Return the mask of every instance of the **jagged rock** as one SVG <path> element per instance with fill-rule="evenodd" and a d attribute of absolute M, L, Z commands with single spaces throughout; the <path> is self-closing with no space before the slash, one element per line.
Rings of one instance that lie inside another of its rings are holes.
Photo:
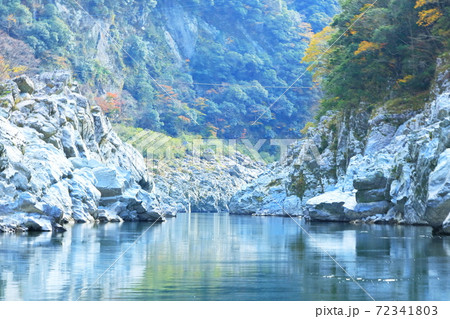
<path fill-rule="evenodd" d="M 96 212 L 95 217 L 99 222 L 104 223 L 110 223 L 108 222 L 118 223 L 123 222 L 123 219 L 119 216 L 116 214 L 111 212 L 111 211 L 104 209 L 100 209 Z"/>
<path fill-rule="evenodd" d="M 48 189 L 46 189 L 42 199 L 44 210 L 45 215 L 49 216 L 57 222 L 61 220 L 65 212 L 71 215 L 73 214 L 72 208 L 73 202 L 69 190 L 69 183 L 64 180 L 51 185 Z"/>
<path fill-rule="evenodd" d="M 251 161 L 247 156 L 237 155 L 233 157 L 219 156 L 200 159 L 191 156 L 187 156 L 183 159 L 170 159 L 169 165 L 161 166 L 166 163 L 158 163 L 160 168 L 161 176 L 155 177 L 155 193 L 158 195 L 162 210 L 166 213 L 171 212 L 183 213 L 186 212 L 228 212 L 232 211 L 230 205 L 232 201 L 231 199 L 234 194 L 257 176 L 262 170 L 262 164 Z"/>
<path fill-rule="evenodd" d="M 53 227 L 53 231 L 57 233 L 63 233 L 67 231 L 67 229 L 63 226 L 57 223 L 56 223 L 52 225 Z"/>
<path fill-rule="evenodd" d="M 38 213 L 42 214 L 44 211 L 43 203 L 39 202 L 35 196 L 27 192 L 22 192 L 24 193 L 20 193 L 16 202 L 15 210 L 20 211 L 18 212 L 34 213 Z"/>
<path fill-rule="evenodd" d="M 446 149 L 440 156 L 436 167 L 429 177 L 428 188 L 428 197 L 426 207 L 425 219 L 428 221 L 430 225 L 436 228 L 441 227 L 448 216 L 450 212 L 450 149 Z"/>
<path fill-rule="evenodd" d="M 134 196 L 129 198 L 129 202 L 126 207 L 128 211 L 136 212 L 138 221 L 161 221 L 161 222 L 165 220 L 161 208 L 155 195 L 142 190 L 138 190 Z M 125 212 L 124 211 L 125 215 L 119 214 L 124 220 L 129 219 L 129 212 Z"/>
<path fill-rule="evenodd" d="M 35 88 L 34 89 L 34 84 L 31 79 L 27 76 L 23 75 L 15 78 L 13 80 L 17 85 L 17 86 L 20 91 L 20 92 L 25 93 L 31 94 L 34 92 Z"/>
<path fill-rule="evenodd" d="M 378 201 L 376 202 L 363 203 L 359 203 L 354 207 L 353 211 L 357 214 L 362 216 L 363 217 L 377 215 L 382 215 L 386 214 L 389 210 L 391 206 L 389 202 L 387 201 Z"/>
<path fill-rule="evenodd" d="M 442 224 L 441 233 L 445 234 L 450 235 L 450 212 L 449 214 Z"/>
<path fill-rule="evenodd" d="M 448 152 L 450 145 L 450 79 L 447 75 L 438 73 L 428 101 L 422 109 L 417 108 L 400 112 L 388 108 L 388 104 L 375 108 L 370 114 L 366 105 L 348 114 L 340 112 L 329 112 L 319 120 L 316 126 L 308 129 L 306 138 L 289 146 L 287 161 L 271 166 L 255 180 L 233 196 L 230 206 L 233 213 L 278 215 L 279 207 L 289 198 L 303 215 L 312 219 L 340 221 L 355 220 L 371 222 L 381 222 L 432 225 L 436 231 L 443 229 L 449 213 L 449 181 L 450 163 Z M 310 152 L 301 152 L 304 144 L 310 145 Z M 356 189 L 356 202 L 353 195 Z M 310 156 L 302 158 L 305 153 Z"/>
<path fill-rule="evenodd" d="M 69 189 L 72 202 L 72 209 L 73 213 L 72 216 L 76 222 L 80 223 L 89 222 L 95 220 L 92 216 L 97 210 L 101 196 L 100 191 L 95 187 L 96 179 L 92 171 L 87 168 L 82 168 L 74 171 L 73 177 L 69 182 Z"/>

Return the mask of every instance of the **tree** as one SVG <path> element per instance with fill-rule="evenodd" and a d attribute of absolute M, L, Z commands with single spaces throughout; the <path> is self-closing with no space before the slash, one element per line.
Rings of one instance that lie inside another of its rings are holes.
<path fill-rule="evenodd" d="M 328 44 L 334 32 L 333 27 L 327 26 L 321 31 L 313 35 L 310 43 L 308 48 L 306 49 L 305 54 L 301 61 L 303 63 L 309 63 L 310 65 L 309 70 L 313 72 L 313 80 L 317 83 L 326 71 L 325 60 L 319 58 L 325 53 L 328 48 Z"/>
<path fill-rule="evenodd" d="M 5 58 L 4 57 L 0 55 L 0 79 L 3 80 L 8 79 L 12 76 L 16 76 L 24 73 L 27 69 L 27 67 L 23 66 L 11 66 L 9 62 L 5 60 Z"/>
<path fill-rule="evenodd" d="M 106 115 L 107 115 L 111 118 L 117 118 L 121 110 L 121 105 L 122 107 L 123 103 L 119 95 L 120 94 L 114 93 L 109 92 L 107 93 L 106 93 L 105 97 L 97 97 L 96 96 L 95 101 L 100 107 Z"/>

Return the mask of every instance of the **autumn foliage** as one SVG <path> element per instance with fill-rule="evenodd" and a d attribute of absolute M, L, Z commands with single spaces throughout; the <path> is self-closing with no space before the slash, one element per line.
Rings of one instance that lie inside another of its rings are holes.
<path fill-rule="evenodd" d="M 415 9 L 420 8 L 424 9 L 418 13 L 419 19 L 416 23 L 420 26 L 427 27 L 433 24 L 439 19 L 443 16 L 442 9 L 436 6 L 439 4 L 439 0 L 417 0 L 415 5 L 414 7 Z M 431 4 L 431 8 L 427 9 L 426 8 L 426 7 L 430 7 Z"/>
<path fill-rule="evenodd" d="M 28 69 L 24 66 L 11 66 L 9 62 L 4 59 L 4 57 L 0 55 L 0 80 L 7 79 L 8 79 L 12 76 L 18 75 L 23 73 Z"/>
<path fill-rule="evenodd" d="M 122 104 L 123 104 L 121 99 L 119 95 L 115 93 L 111 93 L 109 92 L 107 93 L 106 93 L 105 97 L 99 97 L 95 98 L 95 101 L 106 114 L 119 113 L 121 109 Z"/>
<path fill-rule="evenodd" d="M 358 55 L 365 52 L 371 52 L 380 50 L 383 46 L 383 44 L 376 43 L 367 41 L 362 41 L 359 45 L 358 49 L 354 52 L 354 55 Z"/>
<path fill-rule="evenodd" d="M 343 1 L 342 12 L 335 17 L 331 25 L 334 30 L 328 37 L 326 30 L 315 35 L 303 61 L 313 63 L 317 59 L 323 60 L 315 66 L 322 67 L 321 83 L 325 93 L 318 116 L 325 114 L 329 109 L 346 109 L 355 108 L 361 105 L 372 105 L 393 98 L 407 96 L 429 90 L 435 71 L 437 58 L 443 53 L 448 51 L 450 44 L 448 38 L 450 22 L 448 18 L 450 10 L 450 1 L 434 0 L 393 0 L 371 3 L 364 0 Z"/>

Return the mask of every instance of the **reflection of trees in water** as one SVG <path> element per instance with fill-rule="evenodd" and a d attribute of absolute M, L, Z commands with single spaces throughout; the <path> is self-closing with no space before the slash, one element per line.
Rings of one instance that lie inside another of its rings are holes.
<path fill-rule="evenodd" d="M 407 226 L 377 225 L 352 225 L 337 223 L 330 224 L 316 223 L 309 225 L 308 230 L 314 240 L 302 232 L 298 234 L 290 244 L 290 248 L 299 262 L 303 285 L 309 285 L 309 293 L 319 297 L 319 299 L 359 299 L 365 299 L 365 295 L 345 274 L 340 268 L 327 254 L 320 250 L 319 246 L 328 251 L 367 291 L 382 300 L 417 300 L 430 298 L 435 299 L 446 299 L 450 290 L 439 288 L 437 293 L 433 293 L 433 286 L 450 277 L 450 270 L 447 265 L 450 254 L 450 238 L 432 238 L 430 228 Z M 350 236 L 354 236 L 354 247 L 351 240 Z"/>

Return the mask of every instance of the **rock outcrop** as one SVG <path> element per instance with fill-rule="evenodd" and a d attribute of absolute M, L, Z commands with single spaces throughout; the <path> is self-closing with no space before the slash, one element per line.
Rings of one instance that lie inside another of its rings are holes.
<path fill-rule="evenodd" d="M 448 62 L 439 59 L 436 78 L 427 101 L 423 98 L 420 107 L 396 101 L 395 107 L 387 103 L 374 108 L 364 107 L 347 113 L 329 112 L 313 127 L 309 128 L 305 138 L 291 146 L 286 160 L 271 166 L 269 170 L 236 194 L 230 205 L 233 214 L 300 215 L 312 220 L 347 221 L 418 224 L 431 225 L 436 232 L 449 233 L 450 204 L 450 72 L 445 66 Z"/>
<path fill-rule="evenodd" d="M 24 76 L 0 84 L 0 230 L 6 231 L 19 230 L 30 230 L 49 231 L 53 229 L 60 230 L 60 224 L 71 222 L 89 222 L 97 220 L 108 222 L 115 222 L 124 220 L 137 221 L 164 221 L 161 203 L 153 192 L 153 182 L 149 177 L 148 171 L 142 155 L 128 144 L 123 143 L 113 131 L 111 125 L 98 106 L 90 104 L 87 99 L 78 93 L 77 85 L 72 82 L 70 74 L 63 72 L 42 73 L 31 80 Z"/>

